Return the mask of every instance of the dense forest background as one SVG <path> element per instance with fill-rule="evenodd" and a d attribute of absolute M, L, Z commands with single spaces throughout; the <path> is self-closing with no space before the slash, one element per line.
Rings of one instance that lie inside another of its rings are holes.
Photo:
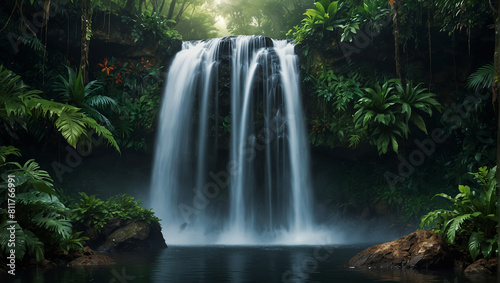
<path fill-rule="evenodd" d="M 293 41 L 300 59 L 303 97 L 312 149 L 318 216 L 333 222 L 353 219 L 380 220 L 405 229 L 416 229 L 423 215 L 431 210 L 448 206 L 447 200 L 432 199 L 436 193 L 456 194 L 458 184 L 478 188 L 477 177 L 468 172 L 479 172 L 482 167 L 493 168 L 498 160 L 497 142 L 498 112 L 500 5 L 499 1 L 467 0 L 355 0 L 315 2 L 311 0 L 126 0 L 5 0 L 0 8 L 0 88 L 2 99 L 0 106 L 0 165 L 3 171 L 16 170 L 26 175 L 25 190 L 66 196 L 66 207 L 79 196 L 70 196 L 79 191 L 106 196 L 124 192 L 143 197 L 147 194 L 159 107 L 166 73 L 171 59 L 180 48 L 183 40 L 197 40 L 230 35 L 261 35 Z M 222 136 L 230 127 L 227 117 L 219 118 Z M 483 182 L 488 182 L 485 172 Z"/>

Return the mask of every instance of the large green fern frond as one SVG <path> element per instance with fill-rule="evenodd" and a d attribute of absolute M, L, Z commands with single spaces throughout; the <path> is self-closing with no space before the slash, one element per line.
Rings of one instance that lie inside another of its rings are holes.
<path fill-rule="evenodd" d="M 493 62 L 491 62 L 482 67 L 481 67 L 475 72 L 470 75 L 467 80 L 467 87 L 476 91 L 480 89 L 487 88 L 491 87 L 493 82 L 494 74 L 494 66 Z"/>
<path fill-rule="evenodd" d="M 107 140 L 108 144 L 114 147 L 115 147 L 119 153 L 120 151 L 119 147 L 118 145 L 112 134 L 109 130 L 104 127 L 100 125 L 93 119 L 89 117 L 84 117 L 83 121 L 85 121 L 87 126 L 92 129 L 100 136 Z"/>
<path fill-rule="evenodd" d="M 112 98 L 108 96 L 102 95 L 94 95 L 92 96 L 87 98 L 86 102 L 89 106 L 102 109 L 108 107 L 115 106 L 117 108 L 118 104 L 115 99 Z"/>
<path fill-rule="evenodd" d="M 0 146 L 0 167 L 3 166 L 6 161 L 6 157 L 9 155 L 12 155 L 21 156 L 20 150 L 12 146 Z"/>
<path fill-rule="evenodd" d="M 16 181 L 16 185 L 19 186 L 27 182 L 31 184 L 36 191 L 44 192 L 53 195 L 57 195 L 52 185 L 53 181 L 47 171 L 41 169 L 37 162 L 34 161 L 34 159 L 30 159 L 23 165 L 16 162 L 12 162 L 6 163 L 13 165 L 18 168 L 8 171 L 14 175 L 15 175 Z"/>
<path fill-rule="evenodd" d="M 42 92 L 35 90 L 28 90 L 27 86 L 23 84 L 20 77 L 11 71 L 6 69 L 0 64 L 0 99 L 0 117 L 19 116 L 32 116 L 35 118 L 42 118 L 47 119 L 52 122 L 71 146 L 76 147 L 79 140 L 84 137 L 88 137 L 92 130 L 103 137 L 120 152 L 119 148 L 111 133 L 104 127 L 100 125 L 94 120 L 88 117 L 83 113 L 77 107 L 43 99 L 38 94 Z"/>

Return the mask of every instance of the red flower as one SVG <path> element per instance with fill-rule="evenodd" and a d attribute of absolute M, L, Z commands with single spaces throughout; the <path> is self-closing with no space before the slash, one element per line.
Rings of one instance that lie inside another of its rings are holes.
<path fill-rule="evenodd" d="M 395 0 L 389 0 L 389 5 L 391 5 L 395 4 Z"/>
<path fill-rule="evenodd" d="M 98 65 L 102 68 L 101 72 L 105 72 L 107 76 L 108 74 L 109 76 L 110 71 L 114 70 L 117 68 L 113 65 L 109 66 L 107 66 L 108 62 L 108 60 L 106 57 L 104 60 L 104 63 L 98 63 Z"/>

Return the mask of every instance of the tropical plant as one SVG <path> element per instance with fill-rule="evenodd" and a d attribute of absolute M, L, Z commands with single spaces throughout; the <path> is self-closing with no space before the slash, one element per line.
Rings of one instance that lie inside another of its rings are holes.
<path fill-rule="evenodd" d="M 424 120 L 421 115 L 422 112 L 432 116 L 432 107 L 440 111 L 442 107 L 438 101 L 434 99 L 435 94 L 428 92 L 426 88 L 421 88 L 422 83 L 420 83 L 414 87 L 412 81 L 408 81 L 404 87 L 400 80 L 396 80 L 396 85 L 397 99 L 396 101 L 401 107 L 398 112 L 403 115 L 406 123 L 410 121 L 414 124 L 421 130 L 427 134 L 426 126 Z"/>
<path fill-rule="evenodd" d="M 364 89 L 367 95 L 359 99 L 354 108 L 359 108 L 353 116 L 354 121 L 357 128 L 364 128 L 368 130 L 370 143 L 376 145 L 379 152 L 379 154 L 386 153 L 390 143 L 394 151 L 398 153 L 398 143 L 395 136 L 406 137 L 409 130 L 407 124 L 403 121 L 396 118 L 395 107 L 393 107 L 397 102 L 397 96 L 391 93 L 394 87 L 390 86 L 391 81 L 387 81 L 381 87 L 378 81 L 375 85 L 375 89 L 367 88 Z"/>
<path fill-rule="evenodd" d="M 475 189 L 465 185 L 458 186 L 459 192 L 455 197 L 442 193 L 434 195 L 443 198 L 451 202 L 451 209 L 439 209 L 428 213 L 421 218 L 420 229 L 431 226 L 434 231 L 443 235 L 450 243 L 455 244 L 468 251 L 474 261 L 480 254 L 485 258 L 491 258 L 498 255 L 498 191 L 496 177 L 497 168 L 495 167 L 489 170 L 485 167 L 481 167 L 477 173 L 470 173 L 479 184 L 479 188 Z"/>
<path fill-rule="evenodd" d="M 144 221 L 148 223 L 154 222 L 158 222 L 161 220 L 154 215 L 153 209 L 147 209 L 142 207 L 143 203 L 141 200 L 137 200 L 133 197 L 125 194 L 120 194 L 122 195 L 112 196 L 106 201 L 106 205 L 112 216 L 121 219 L 129 219 L 140 220 Z"/>
<path fill-rule="evenodd" d="M 134 41 L 143 44 L 147 42 L 157 42 L 160 47 L 159 51 L 162 55 L 167 56 L 173 55 L 179 45 L 182 38 L 176 30 L 171 27 L 176 21 L 160 15 L 155 12 L 151 13 L 150 11 L 146 10 L 140 14 L 133 18 L 128 16 L 122 16 L 122 22 L 128 24 L 133 24 L 131 34 L 134 38 Z"/>
<path fill-rule="evenodd" d="M 110 117 L 114 126 L 113 134 L 120 147 L 131 148 L 138 150 L 144 150 L 147 146 L 146 137 L 153 132 L 157 116 L 163 83 L 163 77 L 161 73 L 162 66 L 156 67 L 148 58 L 142 58 L 139 60 L 128 61 L 122 62 L 116 58 L 112 57 L 109 61 L 106 57 L 103 63 L 98 64 L 103 69 L 96 75 L 99 79 L 105 82 L 105 90 L 110 96 L 114 97 L 118 105 L 119 111 L 114 111 L 114 115 Z"/>
<path fill-rule="evenodd" d="M 409 123 L 410 121 L 427 134 L 426 126 L 421 114 L 425 113 L 431 116 L 433 108 L 441 110 L 441 105 L 434 98 L 434 94 L 427 92 L 425 88 L 420 88 L 421 84 L 414 86 L 410 80 L 404 87 L 398 79 L 393 79 L 385 82 L 382 86 L 377 82 L 374 89 L 368 88 L 364 88 L 367 95 L 359 99 L 354 108 L 359 108 L 353 117 L 357 128 L 365 128 L 368 132 L 370 143 L 377 146 L 379 154 L 386 153 L 389 145 L 391 145 L 394 152 L 398 153 L 399 144 L 396 137 L 407 138 L 410 131 Z"/>
<path fill-rule="evenodd" d="M 89 196 L 83 192 L 79 192 L 81 197 L 80 202 L 72 205 L 72 218 L 75 224 L 83 229 L 90 228 L 99 233 L 109 219 L 116 218 L 126 220 L 132 219 L 135 220 L 141 220 L 151 224 L 151 221 L 159 222 L 161 220 L 155 216 L 151 209 L 147 209 L 140 206 L 144 203 L 140 200 L 136 201 L 133 197 L 123 194 L 118 196 L 114 196 L 105 201 L 93 195 Z"/>
<path fill-rule="evenodd" d="M 76 147 L 78 142 L 83 138 L 89 138 L 92 131 L 105 138 L 116 150 L 120 151 L 118 146 L 110 131 L 104 127 L 100 125 L 93 119 L 81 112 L 79 108 L 69 105 L 43 99 L 38 95 L 42 91 L 34 90 L 29 90 L 28 86 L 24 84 L 19 76 L 1 66 L 0 67 L 0 96 L 3 98 L 0 102 L 0 117 L 4 122 L 10 118 L 17 118 L 25 121 L 25 116 L 30 116 L 35 119 L 42 118 L 52 122 L 57 129 L 72 147 Z"/>
<path fill-rule="evenodd" d="M 74 242 L 63 244 L 71 238 L 72 230 L 69 214 L 69 209 L 62 204 L 58 198 L 52 184 L 52 180 L 47 172 L 41 169 L 34 160 L 28 160 L 24 165 L 14 162 L 3 162 L 0 167 L 7 166 L 14 168 L 6 171 L 0 177 L 4 180 L 0 184 L 1 210 L 0 226 L 4 229 L 10 225 L 15 225 L 16 240 L 16 257 L 21 260 L 27 255 L 34 256 L 38 262 L 43 259 L 48 248 L 58 246 L 66 250 L 77 248 Z M 9 249 L 9 233 L 0 233 L 0 251 L 7 253 Z M 20 155 L 13 147 L 0 147 L 0 158 L 5 161 L 8 154 Z M 9 199 L 13 199 L 13 193 L 15 197 L 15 210 L 10 210 L 12 203 Z M 16 219 L 15 224 L 6 221 Z M 14 184 L 15 190 L 11 189 Z"/>
<path fill-rule="evenodd" d="M 346 20 L 338 17 L 337 14 L 344 8 L 343 2 L 339 4 L 339 1 L 323 0 L 319 2 L 315 2 L 315 8 L 306 10 L 304 14 L 306 16 L 302 21 L 302 25 L 294 27 L 295 31 L 293 33 L 295 43 L 299 44 L 305 41 L 319 41 L 325 38 L 329 32 L 332 32 L 337 29 L 345 29 Z M 346 33 L 354 32 L 354 34 L 359 27 L 356 23 L 351 23 L 350 28 L 345 30 Z M 287 33 L 292 35 L 292 29 Z"/>
<path fill-rule="evenodd" d="M 337 111 L 346 111 L 351 106 L 350 104 L 356 99 L 358 99 L 364 94 L 360 88 L 359 77 L 356 73 L 349 73 L 346 78 L 342 75 L 336 75 L 333 70 L 323 67 L 323 68 L 314 79 L 314 87 L 316 95 L 317 95 L 327 101 L 332 103 L 333 108 Z"/>
<path fill-rule="evenodd" d="M 110 212 L 105 205 L 105 202 L 94 195 L 89 196 L 84 192 L 79 192 L 81 197 L 80 202 L 72 205 L 72 219 L 77 225 L 81 224 L 84 227 L 89 227 L 95 229 L 99 232 L 103 228 L 106 223 L 106 220 L 110 218 Z"/>
<path fill-rule="evenodd" d="M 371 30 L 374 34 L 378 34 L 383 28 L 384 18 L 388 15 L 390 11 L 387 7 L 387 1 L 383 0 L 372 0 L 368 1 L 364 0 L 362 5 L 356 6 L 356 14 L 354 17 L 357 21 L 364 24 L 368 24 Z"/>
<path fill-rule="evenodd" d="M 108 129 L 113 130 L 113 125 L 105 115 L 99 112 L 109 107 L 117 107 L 118 105 L 114 99 L 108 96 L 100 94 L 103 84 L 96 80 L 91 81 L 85 85 L 83 81 L 81 70 L 77 72 L 70 67 L 66 66 L 68 73 L 67 77 L 59 76 L 60 81 L 55 84 L 55 91 L 58 92 L 62 100 L 67 103 L 82 109 L 83 112 L 88 116 L 106 125 Z M 108 70 L 109 74 L 109 66 L 103 66 Z"/>
<path fill-rule="evenodd" d="M 477 90 L 491 87 L 493 82 L 494 77 L 495 69 L 493 62 L 491 62 L 481 67 L 475 72 L 470 75 L 467 80 L 467 87 L 474 90 Z"/>

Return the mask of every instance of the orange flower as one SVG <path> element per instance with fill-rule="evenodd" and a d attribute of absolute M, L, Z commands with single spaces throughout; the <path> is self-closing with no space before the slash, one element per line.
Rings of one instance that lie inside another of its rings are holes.
<path fill-rule="evenodd" d="M 114 77 L 116 84 L 118 84 L 123 83 L 123 82 L 122 78 L 123 79 L 120 73 L 118 73 L 117 76 Z"/>
<path fill-rule="evenodd" d="M 389 0 L 389 5 L 391 5 L 395 4 L 395 0 Z"/>
<path fill-rule="evenodd" d="M 107 66 L 108 62 L 108 60 L 106 57 L 104 60 L 104 64 L 102 63 L 98 63 L 98 65 L 102 68 L 104 68 L 100 71 L 106 73 L 106 75 L 109 75 L 110 71 L 114 70 L 117 68 L 113 65 L 109 66 Z"/>

